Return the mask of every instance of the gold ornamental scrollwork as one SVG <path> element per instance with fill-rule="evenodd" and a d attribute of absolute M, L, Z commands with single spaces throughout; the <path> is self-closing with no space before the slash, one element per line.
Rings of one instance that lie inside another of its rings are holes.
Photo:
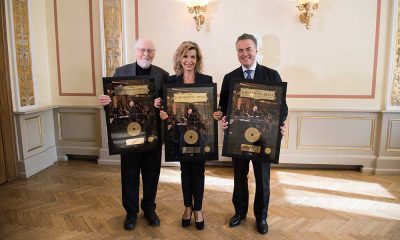
<path fill-rule="evenodd" d="M 122 65 L 122 15 L 121 0 L 103 0 L 103 7 L 105 42 L 105 48 L 106 70 L 106 77 L 113 76 L 113 75 L 116 68 Z"/>
<path fill-rule="evenodd" d="M 391 100 L 391 104 L 394 106 L 400 106 L 400 13 L 398 10 L 397 15 L 397 27 L 395 43 L 396 45 L 394 50 L 395 52 L 395 56 L 393 64 L 393 76 L 392 83 Z M 400 2 L 397 4 L 399 4 L 398 9 L 400 9 Z"/>
<path fill-rule="evenodd" d="M 32 65 L 30 43 L 29 19 L 28 6 L 28 0 L 12 0 L 13 10 L 13 19 L 14 35 L 16 58 L 17 71 L 19 92 L 19 102 L 20 106 L 29 106 L 35 104 L 34 89 L 32 74 Z"/>
<path fill-rule="evenodd" d="M 207 102 L 208 100 L 207 93 L 174 93 L 174 98 L 173 102 L 176 103 L 192 103 Z"/>

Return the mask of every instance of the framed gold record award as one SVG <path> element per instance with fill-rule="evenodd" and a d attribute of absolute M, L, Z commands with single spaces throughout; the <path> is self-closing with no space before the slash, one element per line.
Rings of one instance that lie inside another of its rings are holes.
<path fill-rule="evenodd" d="M 164 110 L 169 115 L 164 125 L 165 129 L 164 133 L 165 137 L 165 157 L 166 161 L 187 161 L 210 160 L 218 160 L 217 121 L 214 120 L 213 113 L 216 109 L 216 83 L 206 83 L 202 84 L 168 84 L 164 85 Z"/>
<path fill-rule="evenodd" d="M 153 105 L 155 96 L 154 77 L 150 76 L 135 76 L 133 77 L 109 77 L 103 78 L 103 82 L 104 94 L 110 96 L 111 100 L 110 104 L 104 107 L 106 118 L 108 137 L 109 154 L 112 155 L 127 152 L 138 152 L 154 150 L 159 144 L 159 133 L 157 129 L 157 119 L 156 110 Z"/>
<path fill-rule="evenodd" d="M 268 161 L 272 163 L 279 163 L 281 139 L 280 126 L 283 112 L 282 109 L 284 103 L 285 105 L 287 82 L 269 84 L 250 80 L 237 79 L 231 82 L 231 86 L 227 112 L 227 119 L 229 126 L 224 135 L 224 141 L 222 155 L 234 158 Z"/>

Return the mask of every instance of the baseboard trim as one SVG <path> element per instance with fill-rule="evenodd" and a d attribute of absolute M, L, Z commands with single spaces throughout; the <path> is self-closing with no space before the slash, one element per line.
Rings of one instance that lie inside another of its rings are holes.
<path fill-rule="evenodd" d="M 99 151 L 99 157 L 97 161 L 98 164 L 111 165 L 120 165 L 120 156 L 119 154 L 115 155 L 109 155 L 109 151 L 108 148 L 101 148 Z"/>
<path fill-rule="evenodd" d="M 86 147 L 68 146 L 57 146 L 57 160 L 60 161 L 64 161 L 68 160 L 67 154 L 75 155 L 79 155 L 86 156 L 84 155 L 91 156 L 99 156 L 99 148 L 97 147 Z"/>
<path fill-rule="evenodd" d="M 24 178 L 28 178 L 37 173 L 53 165 L 57 158 L 56 151 L 56 146 L 53 146 L 40 153 L 26 159 L 24 159 L 18 162 L 18 165 L 19 177 Z"/>
<path fill-rule="evenodd" d="M 400 169 L 376 169 L 375 172 L 376 174 L 387 175 L 396 175 L 400 174 Z"/>
<path fill-rule="evenodd" d="M 375 174 L 400 174 L 400 156 L 379 156 L 377 160 L 377 164 L 375 172 L 377 173 Z"/>
<path fill-rule="evenodd" d="M 375 165 L 377 156 L 373 155 L 351 155 L 327 154 L 323 154 L 317 153 L 315 154 L 281 154 L 280 159 L 280 163 L 291 164 L 305 164 L 328 165 L 345 165 L 361 166 L 367 168 L 375 168 Z"/>

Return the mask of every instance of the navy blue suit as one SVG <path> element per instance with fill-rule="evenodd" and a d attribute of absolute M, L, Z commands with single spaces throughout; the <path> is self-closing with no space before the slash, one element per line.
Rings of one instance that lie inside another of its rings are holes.
<path fill-rule="evenodd" d="M 265 161 L 252 161 L 256 184 L 256 190 L 254 202 L 254 214 L 257 220 L 266 219 L 268 211 L 270 192 L 270 163 Z M 248 182 L 247 176 L 249 171 L 249 160 L 246 160 L 233 158 L 234 176 L 234 190 L 232 199 L 235 209 L 235 213 L 243 216 L 247 215 L 249 199 Z M 244 79 L 242 67 L 240 67 L 225 75 L 223 81 L 220 94 L 220 100 L 219 105 L 225 117 L 227 113 L 231 80 L 236 79 Z M 274 70 L 258 64 L 257 63 L 253 79 L 259 81 L 264 81 L 268 83 L 278 83 L 282 81 L 278 72 Z M 282 112 L 282 117 L 280 121 L 282 125 L 288 115 L 288 110 L 285 99 L 281 110 Z"/>
<path fill-rule="evenodd" d="M 194 210 L 198 211 L 202 210 L 202 203 L 204 192 L 204 188 L 205 174 L 204 176 L 205 168 L 205 161 L 194 161 L 192 162 L 180 162 L 181 168 L 181 182 L 184 201 L 185 207 L 193 207 Z M 210 76 L 199 73 L 195 73 L 195 84 L 204 83 L 212 83 L 212 77 Z M 167 83 L 173 84 L 174 83 L 183 83 L 183 75 L 174 75 L 169 77 Z"/>

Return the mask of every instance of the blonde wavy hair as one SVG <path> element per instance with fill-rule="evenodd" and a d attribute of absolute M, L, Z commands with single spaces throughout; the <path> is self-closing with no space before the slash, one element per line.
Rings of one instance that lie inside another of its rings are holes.
<path fill-rule="evenodd" d="M 174 70 L 177 75 L 179 75 L 183 74 L 183 68 L 180 62 L 183 57 L 187 52 L 191 50 L 195 50 L 196 52 L 196 62 L 195 69 L 193 69 L 197 72 L 201 72 L 203 66 L 202 57 L 201 51 L 197 43 L 190 41 L 185 41 L 179 45 L 175 53 L 173 58 L 174 66 Z"/>

